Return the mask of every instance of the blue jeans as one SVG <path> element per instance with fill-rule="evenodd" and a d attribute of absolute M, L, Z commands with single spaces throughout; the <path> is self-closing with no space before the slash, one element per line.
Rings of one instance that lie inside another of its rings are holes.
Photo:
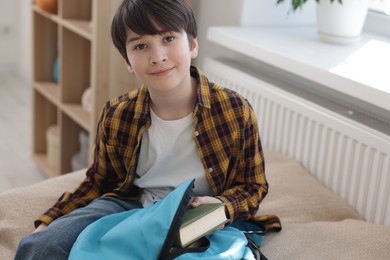
<path fill-rule="evenodd" d="M 142 204 L 137 201 L 126 201 L 111 197 L 105 197 L 96 199 L 86 206 L 75 210 L 69 214 L 61 217 L 52 222 L 47 228 L 40 232 L 33 233 L 21 239 L 16 253 L 15 260 L 40 259 L 45 260 L 50 259 L 54 259 L 58 260 L 63 259 L 68 259 L 70 251 L 73 245 L 81 231 L 93 222 L 104 216 L 137 208 L 142 208 Z"/>

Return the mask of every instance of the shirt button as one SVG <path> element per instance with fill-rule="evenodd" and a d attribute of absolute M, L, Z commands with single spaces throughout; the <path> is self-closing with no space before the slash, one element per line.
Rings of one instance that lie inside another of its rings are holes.
<path fill-rule="evenodd" d="M 213 168 L 209 168 L 208 170 L 210 174 L 211 173 L 213 172 Z"/>
<path fill-rule="evenodd" d="M 197 131 L 195 131 L 195 136 L 199 136 L 199 132 Z"/>

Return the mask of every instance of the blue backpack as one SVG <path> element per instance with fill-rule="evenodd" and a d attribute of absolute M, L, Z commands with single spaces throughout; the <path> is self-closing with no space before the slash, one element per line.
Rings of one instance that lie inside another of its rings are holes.
<path fill-rule="evenodd" d="M 93 223 L 82 231 L 72 248 L 69 256 L 69 260 L 101 260 L 112 259 L 116 260 L 127 259 L 145 260 L 162 259 L 175 259 L 184 260 L 200 259 L 204 260 L 231 259 L 243 259 L 247 260 L 258 259 L 266 259 L 259 250 L 259 246 L 263 240 L 265 229 L 256 222 L 244 221 L 236 221 L 222 229 L 198 241 L 198 246 L 194 248 L 181 248 L 173 247 L 174 239 L 180 228 L 181 219 L 193 196 L 192 192 L 194 180 L 189 180 L 178 187 L 162 200 L 145 208 L 136 209 L 104 217 Z"/>

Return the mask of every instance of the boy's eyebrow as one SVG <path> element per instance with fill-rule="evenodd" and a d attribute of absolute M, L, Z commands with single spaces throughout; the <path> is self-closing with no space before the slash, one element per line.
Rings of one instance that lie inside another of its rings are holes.
<path fill-rule="evenodd" d="M 138 36 L 129 37 L 127 40 L 126 44 L 128 44 L 133 41 L 136 41 L 142 38 L 143 36 L 142 35 L 138 35 Z"/>
<path fill-rule="evenodd" d="M 126 44 L 128 44 L 133 41 L 136 41 L 143 38 L 146 35 L 138 35 L 136 36 L 132 36 L 127 39 Z M 162 35 L 172 32 L 176 32 L 174 31 L 167 30 L 163 30 L 154 35 Z"/>

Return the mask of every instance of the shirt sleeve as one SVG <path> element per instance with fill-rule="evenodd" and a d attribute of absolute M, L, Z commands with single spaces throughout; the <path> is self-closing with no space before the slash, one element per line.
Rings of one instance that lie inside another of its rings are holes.
<path fill-rule="evenodd" d="M 247 108 L 244 112 L 244 126 L 241 130 L 242 147 L 241 148 L 237 168 L 238 166 L 237 173 L 235 180 L 230 187 L 227 187 L 218 198 L 225 203 L 231 221 L 238 219 L 249 219 L 254 217 L 262 200 L 266 195 L 268 191 L 268 184 L 266 180 L 264 168 L 264 157 L 258 129 L 256 117 L 248 102 L 247 104 Z"/>
<path fill-rule="evenodd" d="M 62 216 L 67 214 L 76 209 L 86 205 L 106 192 L 106 188 L 110 186 L 108 182 L 110 180 L 115 180 L 116 175 L 110 163 L 106 148 L 105 126 L 105 110 L 103 110 L 100 116 L 97 131 L 94 154 L 94 159 L 93 163 L 86 173 L 86 177 L 73 192 L 67 192 L 63 193 L 56 203 L 35 221 L 35 227 L 42 223 L 49 224 L 54 220 Z"/>

